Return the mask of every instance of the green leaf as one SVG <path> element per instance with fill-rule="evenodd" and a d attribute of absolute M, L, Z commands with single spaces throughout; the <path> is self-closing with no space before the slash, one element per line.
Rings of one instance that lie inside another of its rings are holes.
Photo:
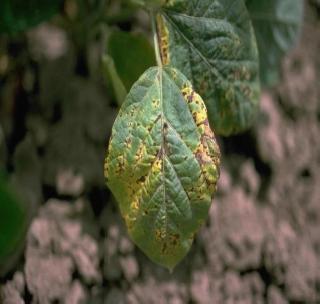
<path fill-rule="evenodd" d="M 140 34 L 134 34 L 118 31 L 114 31 L 110 36 L 108 42 L 108 53 L 112 58 L 115 64 L 116 70 L 120 78 L 124 84 L 128 92 L 132 86 L 138 79 L 143 72 L 150 67 L 155 65 L 155 61 L 154 50 L 148 40 L 144 35 Z"/>
<path fill-rule="evenodd" d="M 110 80 L 114 93 L 116 99 L 119 106 L 121 106 L 127 94 L 127 91 L 115 67 L 113 59 L 108 55 L 104 55 L 102 59 L 102 65 L 104 76 L 107 81 Z"/>
<path fill-rule="evenodd" d="M 207 106 L 209 119 L 212 128 L 219 134 L 228 135 L 242 131 L 248 128 L 252 123 L 258 108 L 259 98 L 258 55 L 255 38 L 249 15 L 243 0 L 191 0 L 187 1 L 173 0 L 163 7 L 157 18 L 160 50 L 163 63 L 174 67 L 180 70 L 190 79 L 198 92 L 203 98 Z"/>
<path fill-rule="evenodd" d="M 105 166 L 105 173 L 107 184 L 116 198 L 132 239 L 153 261 L 171 269 L 186 255 L 189 250 L 196 232 L 206 219 L 219 174 L 219 149 L 209 125 L 205 106 L 200 96 L 194 91 L 190 82 L 177 70 L 169 68 L 150 68 L 134 85 L 120 111 L 114 125 Z"/>
<path fill-rule="evenodd" d="M 12 190 L 5 181 L 1 175 L 0 177 L 0 274 L 2 271 L 2 267 L 6 268 L 7 259 L 10 259 L 16 250 L 20 247 L 26 232 L 27 224 L 27 210 L 26 206 L 21 203 L 14 194 Z"/>
<path fill-rule="evenodd" d="M 262 83 L 267 86 L 273 85 L 279 80 L 279 66 L 283 57 L 292 47 L 296 42 L 301 28 L 303 16 L 303 0 L 247 0 L 246 3 L 251 16 L 256 35 L 260 56 L 260 71 Z"/>
<path fill-rule="evenodd" d="M 10 33 L 24 30 L 28 28 L 36 25 L 43 21 L 47 20 L 49 18 L 58 11 L 59 8 L 62 3 L 62 0 L 0 0 L 0 32 L 8 32 Z"/>

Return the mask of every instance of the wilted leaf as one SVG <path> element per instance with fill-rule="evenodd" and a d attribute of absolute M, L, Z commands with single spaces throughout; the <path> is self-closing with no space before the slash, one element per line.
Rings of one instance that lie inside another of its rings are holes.
<path fill-rule="evenodd" d="M 134 85 L 121 109 L 114 125 L 105 166 L 105 172 L 107 183 L 117 200 L 131 236 L 135 243 L 154 261 L 171 269 L 184 257 L 190 248 L 195 233 L 205 221 L 216 186 L 219 173 L 219 149 L 209 125 L 205 106 L 201 98 L 193 89 L 191 84 L 179 71 L 169 68 L 150 68 Z"/>
<path fill-rule="evenodd" d="M 281 60 L 286 53 L 295 43 L 302 24 L 303 14 L 303 0 L 247 0 L 246 3 L 252 19 L 256 35 L 260 56 L 260 71 L 262 83 L 267 86 L 275 84 L 278 80 L 279 67 L 281 62 Z"/>
<path fill-rule="evenodd" d="M 128 92 L 132 86 L 138 79 L 143 72 L 147 69 L 155 65 L 155 61 L 154 50 L 153 48 L 145 36 L 141 34 L 135 34 L 127 33 L 119 31 L 114 31 L 110 36 L 108 43 L 108 53 L 113 60 L 115 65 L 116 70 L 120 78 L 124 84 Z"/>
<path fill-rule="evenodd" d="M 62 4 L 62 0 L 0 0 L 0 32 L 15 32 L 23 30 L 36 25 L 41 22 L 49 18 L 58 11 L 60 5 Z"/>
<path fill-rule="evenodd" d="M 157 16 L 160 48 L 163 63 L 179 69 L 191 80 L 197 91 L 203 98 L 208 110 L 208 115 L 211 126 L 218 134 L 227 135 L 239 132 L 249 127 L 252 123 L 258 107 L 259 97 L 258 62 L 258 55 L 255 38 L 249 15 L 243 0 L 178 0 L 168 1 Z"/>

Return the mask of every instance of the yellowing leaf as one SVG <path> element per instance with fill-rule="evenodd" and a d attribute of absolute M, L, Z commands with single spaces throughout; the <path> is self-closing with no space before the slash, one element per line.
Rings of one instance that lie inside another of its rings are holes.
<path fill-rule="evenodd" d="M 135 83 L 121 109 L 114 125 L 105 166 L 105 174 L 108 185 L 118 202 L 130 235 L 135 243 L 154 261 L 171 269 L 187 254 L 193 241 L 194 235 L 206 219 L 218 178 L 220 157 L 218 145 L 208 123 L 206 108 L 200 96 L 194 91 L 190 82 L 177 70 L 170 68 L 151 68 Z"/>

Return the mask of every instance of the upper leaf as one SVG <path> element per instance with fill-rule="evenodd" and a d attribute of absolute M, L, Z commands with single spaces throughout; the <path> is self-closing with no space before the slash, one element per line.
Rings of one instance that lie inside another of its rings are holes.
<path fill-rule="evenodd" d="M 206 218 L 212 197 L 215 192 L 219 171 L 219 149 L 208 122 L 205 106 L 201 98 L 193 89 L 191 84 L 179 71 L 169 68 L 151 68 L 139 79 L 130 92 L 119 113 L 114 125 L 105 166 L 105 175 L 109 186 L 117 200 L 131 236 L 135 243 L 154 261 L 171 269 L 185 256 L 191 246 L 194 235 Z"/>
<path fill-rule="evenodd" d="M 36 25 L 41 22 L 49 18 L 55 13 L 57 12 L 63 0 L 0 0 L 0 32 L 15 32 L 23 30 Z"/>
<path fill-rule="evenodd" d="M 281 60 L 287 51 L 295 44 L 301 27 L 303 16 L 303 0 L 247 0 L 246 3 L 251 16 L 256 35 L 260 56 L 260 71 L 262 83 L 267 86 L 275 84 L 278 80 L 279 67 Z"/>
<path fill-rule="evenodd" d="M 158 23 L 159 41 L 163 63 L 175 67 L 183 72 L 192 82 L 198 92 L 203 98 L 207 106 L 209 120 L 212 127 L 217 133 L 224 135 L 240 132 L 250 126 L 255 116 L 259 100 L 258 54 L 253 30 L 248 13 L 243 0 L 171 0 L 165 5 L 160 12 L 157 19 Z"/>

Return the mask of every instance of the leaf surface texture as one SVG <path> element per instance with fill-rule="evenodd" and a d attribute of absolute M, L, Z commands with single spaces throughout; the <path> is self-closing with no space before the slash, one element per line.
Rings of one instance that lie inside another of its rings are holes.
<path fill-rule="evenodd" d="M 166 3 L 160 11 L 157 18 L 160 49 L 163 63 L 179 69 L 193 84 L 198 93 L 202 96 L 207 108 L 209 120 L 212 127 L 218 134 L 229 135 L 243 131 L 251 125 L 257 111 L 260 91 L 259 85 L 258 56 L 256 42 L 249 15 L 243 0 L 191 0 L 187 1 L 175 0 Z"/>
<path fill-rule="evenodd" d="M 105 166 L 105 174 L 108 186 L 116 197 L 130 234 L 135 243 L 154 261 L 171 269 L 184 257 L 189 250 L 193 240 L 194 235 L 206 219 L 213 195 L 216 190 L 216 184 L 219 174 L 219 149 L 209 125 L 205 106 L 200 96 L 194 91 L 190 82 L 178 70 L 167 68 L 151 68 L 145 72 L 132 88 L 119 113 L 114 125 Z"/>

